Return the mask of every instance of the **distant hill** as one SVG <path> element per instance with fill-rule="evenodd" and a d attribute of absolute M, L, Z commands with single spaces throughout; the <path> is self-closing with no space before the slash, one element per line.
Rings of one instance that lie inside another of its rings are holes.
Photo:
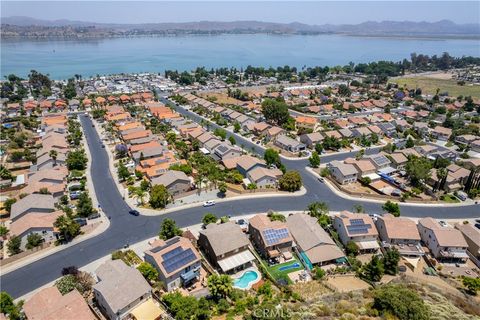
<path fill-rule="evenodd" d="M 209 21 L 204 21 L 180 23 L 155 23 L 133 24 L 118 24 L 63 20 L 44 20 L 27 17 L 15 16 L 1 18 L 2 30 L 2 36 L 27 36 L 31 35 L 60 36 L 64 34 L 71 36 L 78 32 L 82 32 L 81 36 L 85 37 L 89 35 L 122 35 L 191 33 L 268 33 L 291 34 L 312 34 L 331 33 L 351 35 L 382 36 L 433 36 L 437 37 L 448 36 L 459 36 L 476 37 L 480 36 L 480 24 L 457 24 L 447 20 L 435 22 L 389 21 L 374 22 L 370 21 L 358 24 L 351 24 L 333 25 L 329 24 L 319 25 L 310 25 L 297 22 L 289 23 L 279 23 L 256 21 L 233 21 L 229 22 Z"/>

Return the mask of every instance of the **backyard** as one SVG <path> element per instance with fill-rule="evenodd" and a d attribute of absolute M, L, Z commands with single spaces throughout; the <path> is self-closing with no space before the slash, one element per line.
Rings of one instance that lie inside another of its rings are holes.
<path fill-rule="evenodd" d="M 288 274 L 292 272 L 303 270 L 304 268 L 301 262 L 297 259 L 295 255 L 294 255 L 292 260 L 291 260 L 287 262 L 270 266 L 267 267 L 268 271 L 275 279 L 276 280 L 284 279 L 288 281 L 290 284 L 290 278 L 289 280 Z"/>

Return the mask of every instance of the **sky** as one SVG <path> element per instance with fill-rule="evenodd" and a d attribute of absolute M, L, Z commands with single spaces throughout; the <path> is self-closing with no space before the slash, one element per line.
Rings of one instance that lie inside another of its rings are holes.
<path fill-rule="evenodd" d="M 265 1 L 261 2 L 250 1 L 135 1 L 7 1 L 1 0 L 1 17 L 24 16 L 40 19 L 51 20 L 63 19 L 93 22 L 117 23 L 187 22 L 204 20 L 218 21 L 253 20 L 284 23 L 297 22 L 309 24 L 353 24 L 369 21 L 381 21 L 385 20 L 404 21 L 427 21 L 432 22 L 447 19 L 457 23 L 480 23 L 480 1 L 322 1 Z"/>

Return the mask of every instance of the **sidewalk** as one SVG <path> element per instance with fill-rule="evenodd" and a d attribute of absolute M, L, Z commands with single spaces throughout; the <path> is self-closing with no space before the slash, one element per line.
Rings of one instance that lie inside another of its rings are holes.
<path fill-rule="evenodd" d="M 182 202 L 183 198 L 175 200 L 175 203 L 167 205 L 165 209 L 158 210 L 139 207 L 135 199 L 128 197 L 128 191 L 120 182 L 116 173 L 116 169 L 113 161 L 114 157 L 111 150 L 110 145 L 106 145 L 105 149 L 109 158 L 109 167 L 111 175 L 119 191 L 124 197 L 125 201 L 130 207 L 134 208 L 140 212 L 140 214 L 150 216 L 160 215 L 195 207 L 201 207 L 206 200 L 214 200 L 218 203 L 233 201 L 242 199 L 246 199 L 270 197 L 283 196 L 281 197 L 289 196 L 291 197 L 302 196 L 306 194 L 307 190 L 303 187 L 298 191 L 292 193 L 290 192 L 280 191 L 269 193 L 248 194 L 224 198 L 219 198 L 216 191 L 204 191 L 198 196 L 196 195 L 186 196 L 188 203 Z M 103 130 L 97 122 L 98 121 L 92 120 L 101 139 L 105 137 Z"/>
<path fill-rule="evenodd" d="M 328 181 L 328 179 L 324 179 L 324 184 L 334 193 L 340 197 L 349 200 L 356 201 L 360 200 L 366 202 L 384 204 L 388 200 L 392 200 L 388 198 L 384 200 L 371 199 L 367 197 L 361 196 L 355 197 L 347 194 L 339 190 Z M 456 207 L 469 206 L 474 205 L 474 202 L 449 203 L 433 202 L 426 203 L 414 202 L 408 202 L 408 199 L 407 202 L 399 202 L 402 206 L 414 206 L 437 207 Z M 310 167 L 304 168 L 311 174 L 318 178 L 322 177 Z M 393 202 L 397 202 L 399 201 L 395 201 Z"/>
<path fill-rule="evenodd" d="M 67 244 L 48 248 L 29 255 L 21 259 L 1 267 L 2 274 L 6 274 L 17 269 L 50 255 L 54 254 L 98 235 L 105 231 L 110 225 L 110 221 L 100 209 L 101 217 L 93 220 L 88 220 L 88 224 L 99 224 L 93 231 L 77 237 Z M 92 199 L 92 203 L 94 207 L 98 207 L 98 202 L 90 171 L 91 169 L 91 154 L 84 134 L 82 139 L 88 160 L 86 173 L 87 179 L 87 189 L 89 190 L 89 194 Z"/>

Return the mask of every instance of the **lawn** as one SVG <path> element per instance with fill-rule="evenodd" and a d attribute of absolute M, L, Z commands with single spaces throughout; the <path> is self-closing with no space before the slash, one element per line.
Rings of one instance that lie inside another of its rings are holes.
<path fill-rule="evenodd" d="M 440 196 L 440 200 L 441 200 L 448 203 L 459 203 L 460 201 L 459 199 L 452 195 L 447 194 L 445 195 Z"/>
<path fill-rule="evenodd" d="M 435 95 L 438 87 L 441 93 L 448 92 L 449 96 L 456 97 L 460 95 L 466 96 L 470 96 L 480 98 L 480 91 L 478 86 L 472 86 L 466 85 L 462 86 L 458 85 L 456 79 L 438 79 L 430 77 L 405 77 L 393 79 L 389 81 L 399 84 L 402 88 L 405 83 L 408 89 L 416 89 L 417 87 L 422 89 L 422 93 Z"/>
<path fill-rule="evenodd" d="M 274 266 L 269 266 L 268 269 L 269 273 L 277 280 L 282 279 L 287 279 L 290 283 L 290 281 L 287 275 L 292 272 L 293 272 L 305 269 L 304 268 L 301 262 L 294 256 L 292 260 L 285 263 L 273 265 Z M 283 267 L 289 265 L 297 263 L 301 266 L 294 268 L 293 268 L 286 270 L 279 270 Z"/>

